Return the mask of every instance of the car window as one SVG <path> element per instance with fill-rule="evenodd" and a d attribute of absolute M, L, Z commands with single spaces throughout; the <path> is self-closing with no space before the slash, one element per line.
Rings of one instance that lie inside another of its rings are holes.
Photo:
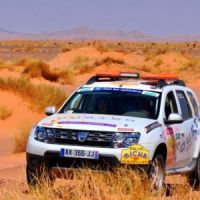
<path fill-rule="evenodd" d="M 193 107 L 195 114 L 196 116 L 198 112 L 198 105 L 196 100 L 193 94 L 191 93 L 193 92 L 187 91 L 188 96 L 191 103 Z"/>
<path fill-rule="evenodd" d="M 190 106 L 185 94 L 183 91 L 176 91 L 177 95 L 180 105 L 182 113 L 183 119 L 187 119 L 192 117 L 192 114 Z"/>
<path fill-rule="evenodd" d="M 166 119 L 168 119 L 169 115 L 172 113 L 178 113 L 177 104 L 175 98 L 175 97 L 172 91 L 170 92 L 169 92 L 166 98 L 165 107 L 165 111 Z"/>

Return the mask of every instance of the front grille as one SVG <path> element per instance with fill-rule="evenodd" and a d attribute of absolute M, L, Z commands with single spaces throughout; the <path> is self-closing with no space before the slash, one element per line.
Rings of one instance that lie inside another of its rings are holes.
<path fill-rule="evenodd" d="M 55 143 L 60 144 L 68 144 L 84 146 L 110 147 L 112 146 L 112 140 L 114 136 L 115 133 L 113 132 L 92 131 L 83 131 L 88 133 L 87 139 L 83 142 L 80 142 L 78 139 L 78 132 L 82 132 L 81 131 L 75 130 L 69 130 L 59 129 L 55 129 Z"/>

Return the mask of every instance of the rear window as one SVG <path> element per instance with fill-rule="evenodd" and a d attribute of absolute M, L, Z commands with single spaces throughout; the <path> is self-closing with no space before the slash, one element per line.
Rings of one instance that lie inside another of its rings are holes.
<path fill-rule="evenodd" d="M 188 119 L 192 117 L 192 114 L 190 106 L 185 94 L 183 91 L 176 91 L 177 95 L 180 105 L 182 113 L 183 119 L 185 119 L 183 120 Z"/>

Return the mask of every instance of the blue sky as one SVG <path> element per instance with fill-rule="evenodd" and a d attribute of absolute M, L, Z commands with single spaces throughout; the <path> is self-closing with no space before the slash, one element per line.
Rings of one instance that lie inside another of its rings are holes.
<path fill-rule="evenodd" d="M 32 33 L 46 31 L 55 31 L 71 29 L 75 27 L 86 26 L 93 28 L 104 30 L 120 30 L 125 31 L 136 30 L 144 32 L 148 34 L 157 35 L 182 34 L 200 34 L 200 0 L 0 0 L 0 27 L 2 28 L 19 32 L 27 32 Z"/>

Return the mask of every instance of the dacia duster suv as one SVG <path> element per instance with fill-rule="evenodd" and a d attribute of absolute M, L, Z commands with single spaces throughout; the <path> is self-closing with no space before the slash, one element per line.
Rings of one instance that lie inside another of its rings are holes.
<path fill-rule="evenodd" d="M 105 169 L 126 165 L 137 167 L 141 167 L 146 170 L 155 189 L 163 188 L 166 174 L 184 173 L 188 175 L 189 184 L 194 187 L 198 187 L 200 183 L 200 116 L 199 103 L 197 98 L 193 91 L 185 86 L 184 82 L 173 76 L 141 76 L 137 73 L 122 73 L 117 75 L 106 75 L 108 74 L 97 75 L 89 79 L 87 83 L 78 89 L 62 106 L 57 112 L 53 106 L 47 108 L 46 113 L 48 116 L 35 125 L 31 131 L 27 146 L 27 178 L 28 184 L 33 185 L 37 184 L 36 178 L 41 176 L 41 166 L 45 165 L 46 169 L 50 175 L 51 169 L 55 170 L 77 168 L 81 168 L 87 165 L 94 168 Z"/>

